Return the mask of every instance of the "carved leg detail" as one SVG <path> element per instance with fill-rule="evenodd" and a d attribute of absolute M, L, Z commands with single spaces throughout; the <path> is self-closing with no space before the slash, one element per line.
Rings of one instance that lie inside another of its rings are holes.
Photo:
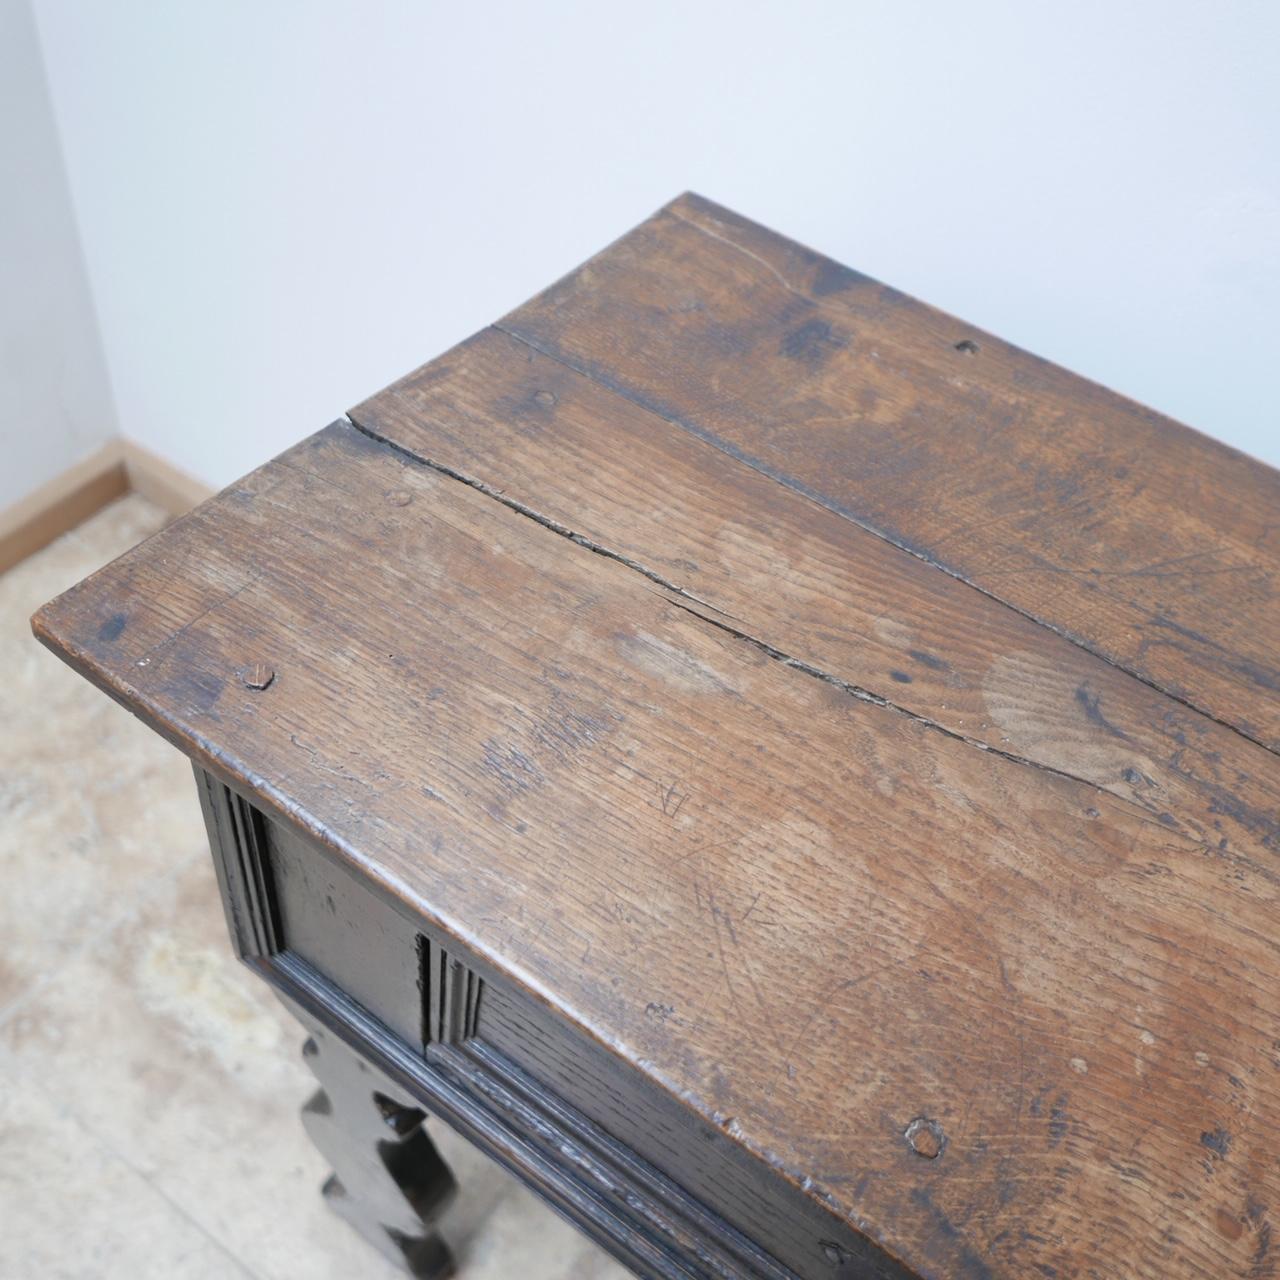
<path fill-rule="evenodd" d="M 327 1203 L 376 1247 L 421 1280 L 440 1280 L 454 1274 L 452 1254 L 434 1227 L 456 1192 L 456 1183 L 425 1129 L 426 1114 L 400 1093 L 395 1086 L 338 1039 L 290 1006 L 311 1034 L 303 1046 L 303 1057 L 322 1086 L 302 1108 L 303 1127 L 335 1171 L 322 1188 Z"/>

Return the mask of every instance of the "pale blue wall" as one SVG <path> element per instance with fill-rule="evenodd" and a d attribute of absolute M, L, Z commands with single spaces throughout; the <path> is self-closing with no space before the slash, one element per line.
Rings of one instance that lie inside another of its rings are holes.
<path fill-rule="evenodd" d="M 27 0 L 0 0 L 0 511 L 67 469 L 116 432 L 114 409 L 42 65 L 35 25 Z"/>
<path fill-rule="evenodd" d="M 321 3 L 316 0 L 112 0 L 37 0 L 37 12 L 121 418 L 128 433 L 205 479 L 224 483 L 522 300 L 684 188 L 693 188 L 861 269 L 1278 464 L 1277 381 L 1280 323 L 1280 4 L 1243 2 L 1079 3 L 748 3 Z"/>

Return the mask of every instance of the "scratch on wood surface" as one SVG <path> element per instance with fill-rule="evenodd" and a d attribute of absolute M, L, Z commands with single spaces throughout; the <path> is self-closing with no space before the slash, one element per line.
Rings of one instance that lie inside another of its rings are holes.
<path fill-rule="evenodd" d="M 926 548 L 894 533 L 800 479 L 783 471 L 666 406 L 657 403 L 590 364 L 572 358 L 528 333 L 499 322 L 490 327 L 640 408 L 685 431 L 738 462 L 948 576 L 995 604 L 1049 631 L 1082 652 L 1269 753 L 1280 754 L 1279 749 L 1245 727 L 1227 720 L 1190 700 L 1177 686 L 1167 687 L 1114 654 L 1092 647 L 1068 628 L 994 592 Z M 355 427 L 410 457 L 418 456 L 354 422 Z"/>
<path fill-rule="evenodd" d="M 808 292 L 795 285 L 771 262 L 728 236 L 717 233 L 702 223 L 684 216 L 671 206 L 666 210 L 675 220 L 724 245 L 754 262 L 770 274 L 783 289 L 806 302 L 815 310 L 839 316 L 846 324 L 851 315 L 846 308 L 815 298 Z"/>
<path fill-rule="evenodd" d="M 151 646 L 140 655 L 136 661 L 139 666 L 148 665 L 157 653 L 171 646 L 175 643 L 198 623 L 215 612 L 223 608 L 259 582 L 262 577 L 261 573 L 254 573 L 248 579 L 235 589 L 215 599 L 163 639 Z"/>
<path fill-rule="evenodd" d="M 462 483 L 573 543 L 633 570 L 663 590 L 656 593 L 665 603 L 752 646 L 783 665 L 842 690 L 851 697 L 883 707 L 968 746 L 1013 762 L 1088 787 L 1132 809 L 1145 821 L 1160 822 L 1160 818 L 1131 795 L 1054 765 L 996 746 L 955 729 L 783 651 L 753 635 L 733 615 L 694 594 L 645 565 L 584 536 L 476 478 L 413 452 L 352 420 L 349 425 L 366 438 L 415 464 Z M 1211 848 L 1211 844 L 1191 830 L 1181 832 Z M 688 667 L 686 654 L 684 669 L 678 661 L 668 667 L 673 675 Z"/>

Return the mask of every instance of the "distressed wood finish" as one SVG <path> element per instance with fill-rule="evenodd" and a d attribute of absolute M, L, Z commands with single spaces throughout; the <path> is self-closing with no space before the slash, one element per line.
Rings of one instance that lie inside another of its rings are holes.
<path fill-rule="evenodd" d="M 490 329 L 351 412 L 358 425 L 426 463 L 477 486 L 550 526 L 571 531 L 679 593 L 682 604 L 721 626 L 738 629 L 793 658 L 970 741 L 1078 777 L 1142 807 L 1158 820 L 1213 845 L 1275 848 L 1280 838 L 1280 787 L 1269 752 L 1219 722 L 1170 700 L 1148 684 L 746 465 L 724 457 L 661 416 Z"/>
<path fill-rule="evenodd" d="M 1274 585 L 1280 558 L 1280 474 L 1235 451 L 945 315 L 695 196 L 687 195 L 498 326 L 663 415 L 717 448 L 750 464 L 1271 747 L 1280 744 L 1280 595 Z"/>
<path fill-rule="evenodd" d="M 1272 1220 L 1280 1194 L 1280 954 L 1275 939 L 1280 774 L 1273 578 L 1280 495 L 1277 474 L 695 198 L 683 197 L 547 293 L 275 460 L 41 611 L 36 634 L 194 758 L 200 770 L 233 936 L 246 960 L 426 1105 L 469 1132 L 643 1274 L 877 1277 L 1262 1277 L 1273 1273 Z"/>
<path fill-rule="evenodd" d="M 426 1132 L 426 1116 L 390 1080 L 373 1070 L 367 1061 L 295 1005 L 290 1009 L 309 1030 L 302 1055 L 322 1086 L 303 1107 L 302 1117 L 307 1133 L 335 1170 L 322 1188 L 326 1201 L 381 1252 L 420 1280 L 445 1280 L 456 1272 L 451 1252 L 435 1227 L 456 1194 L 455 1180 Z"/>
<path fill-rule="evenodd" d="M 308 1029 L 329 1028 L 339 1064 L 354 1054 L 368 1063 L 388 1099 L 399 1089 L 424 1109 L 442 1116 L 525 1179 L 557 1208 L 641 1274 L 665 1277 L 708 1276 L 782 1280 L 834 1260 L 858 1264 L 858 1275 L 903 1280 L 905 1273 L 790 1185 L 778 1182 L 716 1125 L 698 1122 L 676 1098 L 645 1083 L 624 1061 L 580 1035 L 528 993 L 511 986 L 469 947 L 426 924 L 403 900 L 364 880 L 322 844 L 269 817 L 242 794 L 197 767 L 196 776 L 235 948 L 272 985 Z M 402 1208 L 400 1198 L 388 1192 L 380 1167 L 356 1180 L 364 1193 L 329 1200 L 382 1247 Z M 360 1088 L 346 1087 L 347 1106 L 326 1125 L 335 1163 L 343 1167 L 348 1153 L 371 1155 Z M 763 1235 L 788 1269 L 753 1241 Z M 401 1250 L 407 1263 L 431 1251 Z M 661 1171 L 679 1169 L 679 1183 Z"/>

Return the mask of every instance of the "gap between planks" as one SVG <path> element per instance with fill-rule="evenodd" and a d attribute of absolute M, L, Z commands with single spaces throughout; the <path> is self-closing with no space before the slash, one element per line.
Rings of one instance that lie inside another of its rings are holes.
<path fill-rule="evenodd" d="M 1280 751 L 1184 697 L 1090 646 L 1081 637 L 1007 601 L 978 584 L 923 549 L 889 534 L 798 479 L 741 449 L 708 430 L 673 413 L 587 365 L 574 361 L 498 321 L 489 327 L 598 386 L 679 429 L 782 486 L 957 581 L 1000 606 L 1053 633 L 1084 652 L 1182 706 L 1278 757 Z M 722 239 L 704 230 L 713 239 Z"/>
<path fill-rule="evenodd" d="M 1121 804 L 1145 822 L 1165 828 L 1141 806 L 1091 780 L 970 737 L 789 654 L 730 623 L 743 621 L 692 594 L 648 567 L 567 527 L 481 480 L 418 454 L 346 415 L 343 420 L 357 432 L 414 465 L 424 467 L 475 490 L 517 514 L 588 551 L 618 563 L 660 587 L 659 597 L 703 622 L 751 646 L 782 665 L 841 690 L 851 698 L 890 710 L 949 738 L 989 754 L 1083 786 Z M 709 609 L 720 617 L 707 617 L 700 609 Z M 1201 840 L 1189 837 L 1205 847 L 1211 847 Z"/>

